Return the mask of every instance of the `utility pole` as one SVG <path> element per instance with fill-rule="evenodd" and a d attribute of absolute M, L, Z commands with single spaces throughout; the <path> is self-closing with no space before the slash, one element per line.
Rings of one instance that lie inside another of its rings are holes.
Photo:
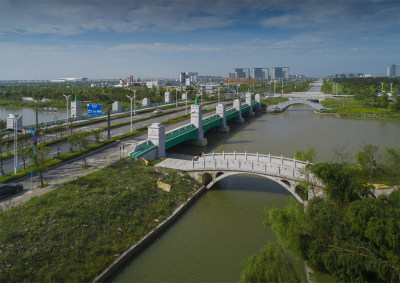
<path fill-rule="evenodd" d="M 67 112 L 67 128 L 69 124 L 69 102 L 68 104 L 69 98 L 71 95 L 62 95 L 66 98 L 67 104 L 67 110 L 66 108 Z"/>
<path fill-rule="evenodd" d="M 132 118 L 132 102 L 133 98 L 127 95 L 126 95 L 130 100 L 131 104 L 130 111 L 130 129 L 131 133 L 133 131 Z"/>

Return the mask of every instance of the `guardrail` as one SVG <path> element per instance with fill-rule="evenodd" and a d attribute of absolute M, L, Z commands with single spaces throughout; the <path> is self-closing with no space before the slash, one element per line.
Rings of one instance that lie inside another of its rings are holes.
<path fill-rule="evenodd" d="M 166 141 L 176 137 L 180 135 L 185 133 L 194 129 L 198 129 L 192 124 L 188 124 L 190 125 L 181 126 L 183 127 L 178 128 L 166 133 L 165 136 Z"/>

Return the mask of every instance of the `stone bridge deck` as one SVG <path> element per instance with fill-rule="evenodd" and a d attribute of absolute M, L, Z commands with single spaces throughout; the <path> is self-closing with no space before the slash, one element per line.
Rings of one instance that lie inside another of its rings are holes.
<path fill-rule="evenodd" d="M 274 156 L 270 154 L 248 153 L 224 153 L 212 153 L 204 154 L 200 157 L 184 158 L 180 159 L 176 158 L 168 158 L 156 166 L 164 167 L 186 171 L 199 181 L 206 185 L 209 190 L 216 182 L 226 177 L 237 174 L 245 173 L 257 175 L 265 177 L 274 181 L 281 185 L 296 197 L 299 201 L 303 203 L 303 201 L 295 191 L 300 181 L 314 179 L 310 174 L 306 172 L 305 167 L 309 163 L 290 158 L 286 158 L 282 156 Z M 317 186 L 321 186 L 318 181 Z"/>

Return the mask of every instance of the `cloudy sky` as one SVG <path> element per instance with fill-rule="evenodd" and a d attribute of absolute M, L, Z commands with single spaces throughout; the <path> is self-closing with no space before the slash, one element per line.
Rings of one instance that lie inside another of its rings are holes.
<path fill-rule="evenodd" d="M 386 68 L 391 64 L 400 63 L 400 0 L 186 0 L 4 0 L 0 0 L 0 79 L 54 79 L 62 77 L 115 78 L 126 77 L 131 74 L 135 77 L 178 77 L 180 71 L 195 71 L 205 75 L 225 75 L 236 67 L 261 67 L 290 66 L 290 74 L 303 74 L 313 76 L 322 76 L 345 72 L 362 72 L 377 75 L 386 74 Z"/>

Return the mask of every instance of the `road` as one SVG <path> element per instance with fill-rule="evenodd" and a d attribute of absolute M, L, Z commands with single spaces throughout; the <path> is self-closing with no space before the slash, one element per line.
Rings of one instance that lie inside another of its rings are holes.
<path fill-rule="evenodd" d="M 133 151 L 134 146 L 147 138 L 147 133 L 133 136 L 112 144 L 105 148 L 103 148 L 94 153 L 89 153 L 87 159 L 88 164 L 93 167 L 84 170 L 82 156 L 71 161 L 60 164 L 51 168 L 44 174 L 45 180 L 49 185 L 45 188 L 38 188 L 39 176 L 20 178 L 22 179 L 15 181 L 22 184 L 25 188 L 22 192 L 4 199 L 0 200 L 0 208 L 7 209 L 11 207 L 27 201 L 32 197 L 41 195 L 49 191 L 59 187 L 62 183 L 70 181 L 98 170 L 114 163 L 122 157 L 127 157 L 130 152 Z M 165 121 L 185 114 L 185 110 L 165 115 L 140 122 L 134 125 L 134 129 L 149 125 L 153 123 Z M 190 118 L 179 122 L 166 126 L 166 132 L 170 131 L 176 128 L 190 123 Z M 130 125 L 115 129 L 112 133 L 112 136 L 118 134 L 124 133 L 130 130 Z M 215 107 L 216 103 L 204 106 L 203 110 Z M 212 111 L 203 115 L 204 118 L 216 114 Z M 225 101 L 224 104 L 230 103 L 230 101 Z M 124 147 L 122 151 L 122 144 Z"/>
<path fill-rule="evenodd" d="M 182 109 L 180 111 L 152 118 L 142 121 L 133 123 L 133 131 L 142 127 L 149 126 L 153 123 L 166 121 L 170 119 L 184 115 L 186 111 L 185 109 L 185 105 L 163 110 L 165 112 L 178 109 Z M 64 141 L 50 146 L 51 149 L 49 157 L 54 157 L 58 155 L 58 152 L 63 153 L 70 150 L 70 146 L 68 142 Z M 107 126 L 107 122 L 98 122 L 100 123 L 91 124 L 74 128 L 74 132 L 79 131 L 89 131 Z M 113 137 L 130 132 L 130 124 L 113 128 L 110 129 L 110 136 Z M 3 161 L 3 169 L 5 174 L 14 172 L 14 158 L 12 157 Z M 133 121 L 143 118 L 147 118 L 154 114 L 151 111 L 146 113 L 138 113 L 134 116 Z M 130 116 L 111 120 L 111 125 L 130 121 Z M 19 170 L 24 169 L 24 161 L 22 157 L 18 155 L 18 166 Z M 216 107 L 217 103 L 216 101 L 215 103 L 204 105 L 203 110 Z M 45 142 L 56 138 L 54 133 L 53 135 L 46 135 Z M 101 140 L 107 139 L 107 131 L 103 131 Z M 25 164 L 27 167 L 31 159 L 27 158 L 26 157 Z M 205 113 L 204 118 L 216 113 Z M 227 104 L 233 101 L 223 101 L 222 104 Z M 189 104 L 187 113 L 191 112 Z"/>

